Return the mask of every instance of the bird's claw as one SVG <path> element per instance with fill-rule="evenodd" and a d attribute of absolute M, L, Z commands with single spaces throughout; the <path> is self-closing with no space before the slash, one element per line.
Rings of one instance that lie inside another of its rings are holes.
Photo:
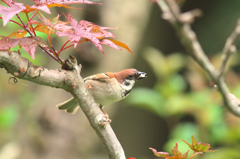
<path fill-rule="evenodd" d="M 99 123 L 100 125 L 105 126 L 107 122 L 111 123 L 111 119 L 109 119 L 108 115 L 105 115 L 105 117 L 104 115 L 102 119 Z"/>

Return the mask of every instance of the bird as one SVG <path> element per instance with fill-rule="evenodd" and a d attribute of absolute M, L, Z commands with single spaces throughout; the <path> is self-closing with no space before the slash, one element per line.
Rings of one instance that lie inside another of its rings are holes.
<path fill-rule="evenodd" d="M 90 92 L 93 97 L 95 101 L 99 106 L 101 110 L 104 114 L 106 117 L 109 121 L 108 114 L 102 109 L 104 105 L 105 106 L 110 104 L 121 100 L 127 97 L 132 89 L 136 81 L 147 77 L 145 72 L 141 72 L 133 68 L 129 69 L 126 69 L 119 72 L 109 72 L 92 75 L 83 79 L 89 92 Z M 79 108 L 77 101 L 73 98 L 70 99 L 62 103 L 56 105 L 60 110 L 64 110 L 68 113 L 75 114 Z"/>

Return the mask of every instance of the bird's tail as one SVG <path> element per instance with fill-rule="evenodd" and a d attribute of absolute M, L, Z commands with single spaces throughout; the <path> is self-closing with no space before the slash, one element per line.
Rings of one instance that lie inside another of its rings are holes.
<path fill-rule="evenodd" d="M 79 108 L 78 104 L 74 98 L 72 98 L 64 102 L 57 105 L 56 105 L 60 110 L 64 110 L 69 113 L 74 114 L 76 113 Z"/>

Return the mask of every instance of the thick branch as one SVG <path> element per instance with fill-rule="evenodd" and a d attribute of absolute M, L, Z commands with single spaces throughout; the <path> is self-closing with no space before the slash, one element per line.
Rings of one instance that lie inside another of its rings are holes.
<path fill-rule="evenodd" d="M 102 112 L 99 107 L 95 102 L 93 98 L 89 93 L 87 89 L 83 80 L 80 75 L 81 67 L 77 66 L 77 62 L 74 60 L 73 64 L 74 68 L 73 71 L 61 70 L 51 70 L 41 67 L 33 65 L 28 59 L 21 57 L 19 53 L 16 52 L 0 51 L 0 67 L 5 68 L 7 72 L 13 75 L 18 78 L 25 80 L 31 81 L 38 84 L 49 86 L 57 88 L 61 88 L 71 93 L 78 102 L 89 121 L 91 125 L 96 132 L 100 138 L 107 151 L 108 155 L 110 159 L 124 159 L 126 158 L 123 150 L 112 129 L 109 123 L 105 123 L 105 126 L 101 125 L 105 116 Z"/>
<path fill-rule="evenodd" d="M 237 103 L 231 100 L 229 91 L 223 79 L 219 76 L 219 72 L 214 67 L 209 60 L 202 48 L 197 38 L 195 33 L 191 28 L 190 23 L 195 19 L 190 19 L 192 18 L 196 18 L 194 17 L 199 16 L 199 12 L 189 12 L 182 14 L 179 7 L 175 1 L 176 0 L 157 0 L 157 3 L 161 9 L 163 13 L 163 18 L 169 21 L 170 23 L 176 31 L 183 45 L 189 54 L 208 74 L 214 81 L 218 87 L 219 90 L 222 95 L 224 102 L 225 106 L 234 114 L 237 116 L 240 116 L 240 108 Z M 184 16 L 188 14 L 192 14 L 192 16 L 189 16 L 189 21 L 185 20 L 182 20 L 183 15 Z"/>

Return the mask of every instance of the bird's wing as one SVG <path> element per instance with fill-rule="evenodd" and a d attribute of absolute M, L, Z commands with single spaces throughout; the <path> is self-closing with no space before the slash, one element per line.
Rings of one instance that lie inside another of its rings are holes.
<path fill-rule="evenodd" d="M 94 75 L 84 78 L 84 81 L 91 80 L 96 80 L 100 81 L 105 82 L 111 78 L 112 78 L 114 77 L 114 73 L 102 73 Z"/>

